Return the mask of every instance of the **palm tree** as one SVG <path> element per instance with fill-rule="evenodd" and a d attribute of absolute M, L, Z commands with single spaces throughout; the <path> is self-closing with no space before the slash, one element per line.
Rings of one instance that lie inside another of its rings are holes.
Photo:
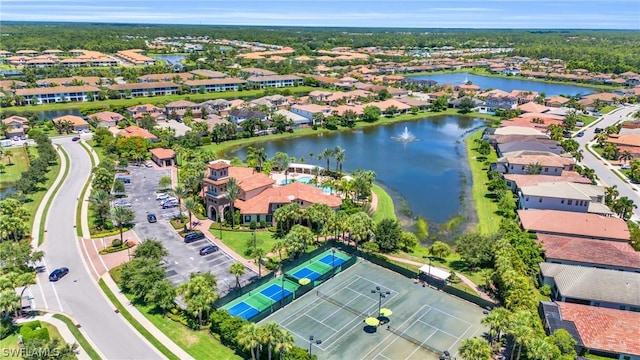
<path fill-rule="evenodd" d="M 459 349 L 459 353 L 462 358 L 466 360 L 486 360 L 490 359 L 491 355 L 491 348 L 484 339 L 476 338 L 470 338 L 468 339 L 462 339 L 461 345 Z"/>
<path fill-rule="evenodd" d="M 6 149 L 4 150 L 3 151 L 3 156 L 7 158 L 8 160 L 8 164 L 6 165 L 13 165 L 12 163 L 11 158 L 13 155 L 12 151 L 10 149 Z"/>
<path fill-rule="evenodd" d="M 239 195 L 239 187 L 236 179 L 230 176 L 227 183 L 227 189 L 226 196 L 229 202 L 230 209 L 231 225 L 233 230 L 234 224 L 234 212 L 235 214 L 234 202 L 238 199 Z"/>
<path fill-rule="evenodd" d="M 611 207 L 613 211 L 625 221 L 629 220 L 633 214 L 633 212 L 637 207 L 633 201 L 627 197 L 621 197 L 615 201 Z"/>
<path fill-rule="evenodd" d="M 257 261 L 258 266 L 259 270 L 259 279 L 261 276 L 261 263 L 262 259 L 265 255 L 265 253 L 263 249 L 259 247 L 258 247 L 254 249 L 253 254 Z"/>
<path fill-rule="evenodd" d="M 261 336 L 259 328 L 255 323 L 247 323 L 238 331 L 237 340 L 238 344 L 246 351 L 250 351 L 252 359 L 255 360 L 260 358 L 260 350 Z"/>
<path fill-rule="evenodd" d="M 276 241 L 272 246 L 271 250 L 270 251 L 274 253 L 277 253 L 280 260 L 282 261 L 282 251 L 286 249 L 285 243 L 282 241 Z"/>
<path fill-rule="evenodd" d="M 542 166 L 537 162 L 535 163 L 531 163 L 526 166 L 525 169 L 527 173 L 532 175 L 536 175 L 540 174 L 542 170 Z"/>
<path fill-rule="evenodd" d="M 204 312 L 208 312 L 211 308 L 213 303 L 217 300 L 218 296 L 216 292 L 217 288 L 217 282 L 215 276 L 208 272 L 206 273 L 192 273 L 188 282 L 182 284 L 177 288 L 177 293 L 182 295 L 187 307 L 187 311 L 197 317 L 200 325 L 202 324 L 203 316 Z"/>
<path fill-rule="evenodd" d="M 294 339 L 291 333 L 285 329 L 281 329 L 279 336 L 278 336 L 274 345 L 274 350 L 278 352 L 280 356 L 279 359 L 283 359 L 283 355 L 294 347 Z"/>
<path fill-rule="evenodd" d="M 533 335 L 533 327 L 532 314 L 527 310 L 520 310 L 510 316 L 507 332 L 512 336 L 513 340 L 510 359 L 512 359 L 517 345 L 518 349 L 518 354 L 516 359 L 520 359 L 522 346 L 526 340 Z"/>
<path fill-rule="evenodd" d="M 326 161 L 326 171 L 329 171 L 330 169 L 330 161 L 333 156 L 333 150 L 328 148 L 326 148 L 317 156 L 319 160 L 320 159 L 325 159 Z"/>
<path fill-rule="evenodd" d="M 123 229 L 124 225 L 130 223 L 135 219 L 135 215 L 133 211 L 129 208 L 118 206 L 111 209 L 111 218 L 113 222 L 117 225 L 119 229 L 120 237 L 121 242 L 123 242 Z"/>
<path fill-rule="evenodd" d="M 634 159 L 634 156 L 630 151 L 626 150 L 619 155 L 619 160 L 627 161 L 628 162 Z"/>
<path fill-rule="evenodd" d="M 91 192 L 89 199 L 90 204 L 93 205 L 98 214 L 100 218 L 101 227 L 104 228 L 105 223 L 110 206 L 111 195 L 107 192 L 103 190 L 98 189 Z"/>
<path fill-rule="evenodd" d="M 232 263 L 229 269 L 229 273 L 235 276 L 236 282 L 236 286 L 239 290 L 240 286 L 240 277 L 245 274 L 246 270 L 243 264 L 239 262 Z"/>
<path fill-rule="evenodd" d="M 614 185 L 610 187 L 605 187 L 605 203 L 607 206 L 611 206 L 615 203 L 618 198 L 620 194 L 617 188 L 617 185 Z"/>
<path fill-rule="evenodd" d="M 349 216 L 347 223 L 347 227 L 349 234 L 350 239 L 352 239 L 355 243 L 356 251 L 359 243 L 369 240 L 374 231 L 375 226 L 372 219 L 364 212 L 360 211 Z"/>
<path fill-rule="evenodd" d="M 583 150 L 579 149 L 572 152 L 572 155 L 576 161 L 576 162 L 580 162 L 584 159 Z"/>
<path fill-rule="evenodd" d="M 20 297 L 13 288 L 9 288 L 11 289 L 6 289 L 0 292 L 0 309 L 3 309 L 2 313 L 4 314 L 5 318 L 9 318 L 11 313 L 15 312 L 20 306 Z"/>
<path fill-rule="evenodd" d="M 164 176 L 162 177 L 161 177 L 158 184 L 161 188 L 165 189 L 170 188 L 172 184 L 172 180 L 170 176 Z"/>
<path fill-rule="evenodd" d="M 489 326 L 491 330 L 495 332 L 496 335 L 495 338 L 496 341 L 500 341 L 501 335 L 503 330 L 507 327 L 509 319 L 510 314 L 508 310 L 504 308 L 500 307 L 492 310 L 481 322 L 485 325 Z M 493 335 L 490 339 L 490 344 L 493 345 L 494 337 L 493 339 Z"/>
<path fill-rule="evenodd" d="M 283 330 L 280 325 L 274 322 L 270 322 L 261 326 L 259 329 L 261 334 L 261 342 L 267 346 L 268 356 L 268 360 L 272 360 L 272 350 L 274 350 L 276 346 L 279 342 L 282 337 Z"/>
<path fill-rule="evenodd" d="M 248 153 L 248 159 L 250 156 L 254 162 L 255 160 L 255 163 L 257 167 L 258 172 L 262 172 L 262 167 L 267 158 L 266 150 L 262 147 L 257 148 L 251 147 L 250 146 Z"/>
<path fill-rule="evenodd" d="M 346 159 L 346 151 L 339 146 L 337 146 L 334 150 L 335 157 L 337 170 L 339 171 L 339 174 L 342 174 L 342 166 L 344 163 Z"/>
<path fill-rule="evenodd" d="M 193 230 L 192 216 L 195 211 L 197 211 L 199 205 L 196 200 L 190 197 L 186 199 L 185 199 L 184 203 L 185 209 L 188 213 L 189 219 L 189 223 L 192 230 Z"/>
<path fill-rule="evenodd" d="M 174 189 L 171 190 L 171 192 L 178 200 L 178 208 L 181 209 L 182 201 L 184 197 L 188 196 L 189 193 L 185 187 L 181 185 L 177 185 Z"/>

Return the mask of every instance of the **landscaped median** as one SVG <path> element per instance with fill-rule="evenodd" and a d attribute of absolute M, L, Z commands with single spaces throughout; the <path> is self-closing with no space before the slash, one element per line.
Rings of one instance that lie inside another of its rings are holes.
<path fill-rule="evenodd" d="M 63 154 L 65 162 L 65 170 L 60 180 L 49 196 L 46 203 L 41 215 L 38 232 L 38 246 L 42 245 L 44 237 L 45 226 L 48 215 L 48 212 L 52 202 L 60 188 L 65 181 L 69 173 L 70 169 L 69 162 L 70 164 L 70 159 L 68 155 L 64 149 L 60 147 L 59 150 Z M 59 172 L 62 166 L 62 158 L 60 158 L 59 163 L 56 167 L 56 175 L 55 179 L 59 176 Z M 54 184 L 55 180 L 52 180 L 50 184 L 47 181 L 47 190 Z M 44 196 L 38 200 L 37 202 L 38 206 L 44 197 Z"/>
<path fill-rule="evenodd" d="M 87 354 L 92 360 L 100 360 L 101 358 L 85 337 L 79 330 L 76 324 L 72 320 L 65 316 L 61 314 L 53 314 L 53 317 L 65 323 L 68 328 L 78 342 L 78 343 Z"/>
<path fill-rule="evenodd" d="M 372 192 L 376 195 L 377 199 L 376 209 L 373 215 L 373 218 L 376 223 L 381 221 L 386 218 L 391 219 L 396 219 L 394 205 L 392 198 L 381 186 L 373 184 L 372 188 Z"/>

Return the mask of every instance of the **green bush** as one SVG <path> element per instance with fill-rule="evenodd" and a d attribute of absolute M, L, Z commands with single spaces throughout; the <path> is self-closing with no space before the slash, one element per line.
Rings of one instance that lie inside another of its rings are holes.
<path fill-rule="evenodd" d="M 272 271 L 276 269 L 280 264 L 278 261 L 272 258 L 269 258 L 266 263 L 265 266 L 267 269 Z"/>
<path fill-rule="evenodd" d="M 19 333 L 23 338 L 23 342 L 26 343 L 34 340 L 38 340 L 44 342 L 49 342 L 50 338 L 48 329 L 42 327 L 40 321 L 34 321 L 32 322 L 26 323 L 21 326 Z"/>
<path fill-rule="evenodd" d="M 545 284 L 540 288 L 540 292 L 543 296 L 547 296 L 547 297 L 551 296 L 552 290 L 549 284 Z"/>
<path fill-rule="evenodd" d="M 112 247 L 118 247 L 122 246 L 122 241 L 119 239 L 114 239 L 111 244 Z"/>
<path fill-rule="evenodd" d="M 266 221 L 264 220 L 260 220 L 260 228 L 262 229 L 267 227 Z"/>
<path fill-rule="evenodd" d="M 7 337 L 12 334 L 13 334 L 16 329 L 12 319 L 3 317 L 1 318 L 0 319 L 0 340 L 1 340 Z"/>
<path fill-rule="evenodd" d="M 249 227 L 252 231 L 253 230 L 257 229 L 257 222 L 255 220 L 251 220 Z"/>

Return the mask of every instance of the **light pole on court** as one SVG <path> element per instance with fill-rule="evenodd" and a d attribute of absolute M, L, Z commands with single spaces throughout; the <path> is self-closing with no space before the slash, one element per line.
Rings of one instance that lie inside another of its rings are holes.
<path fill-rule="evenodd" d="M 311 335 L 309 337 L 309 355 L 312 355 L 312 346 L 313 344 L 320 345 L 322 342 L 322 340 L 318 339 L 314 339 L 314 337 L 315 336 Z"/>
<path fill-rule="evenodd" d="M 335 254 L 336 250 L 334 249 L 331 250 L 332 254 L 332 278 L 335 274 L 335 264 L 334 266 L 335 260 Z"/>
<path fill-rule="evenodd" d="M 384 298 L 388 295 L 390 295 L 390 291 L 384 291 L 378 286 L 376 286 L 376 288 L 371 290 L 372 295 L 377 293 L 379 296 L 379 301 L 378 316 L 380 316 L 381 305 L 381 301 L 383 297 Z"/>

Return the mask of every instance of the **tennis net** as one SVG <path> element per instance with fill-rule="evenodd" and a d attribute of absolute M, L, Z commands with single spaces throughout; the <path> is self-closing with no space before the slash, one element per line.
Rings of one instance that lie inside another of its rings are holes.
<path fill-rule="evenodd" d="M 441 351 L 436 349 L 424 343 L 424 341 L 418 340 L 407 334 L 403 331 L 401 331 L 390 326 L 387 326 L 387 330 L 388 330 L 394 334 L 411 342 L 416 345 L 426 349 L 432 352 L 437 354 L 441 354 L 443 352 Z"/>
<path fill-rule="evenodd" d="M 321 291 L 316 291 L 316 295 L 324 300 L 333 304 L 354 314 L 365 318 L 369 316 L 368 315 L 356 309 L 338 301 L 335 299 L 327 295 L 320 292 Z"/>

